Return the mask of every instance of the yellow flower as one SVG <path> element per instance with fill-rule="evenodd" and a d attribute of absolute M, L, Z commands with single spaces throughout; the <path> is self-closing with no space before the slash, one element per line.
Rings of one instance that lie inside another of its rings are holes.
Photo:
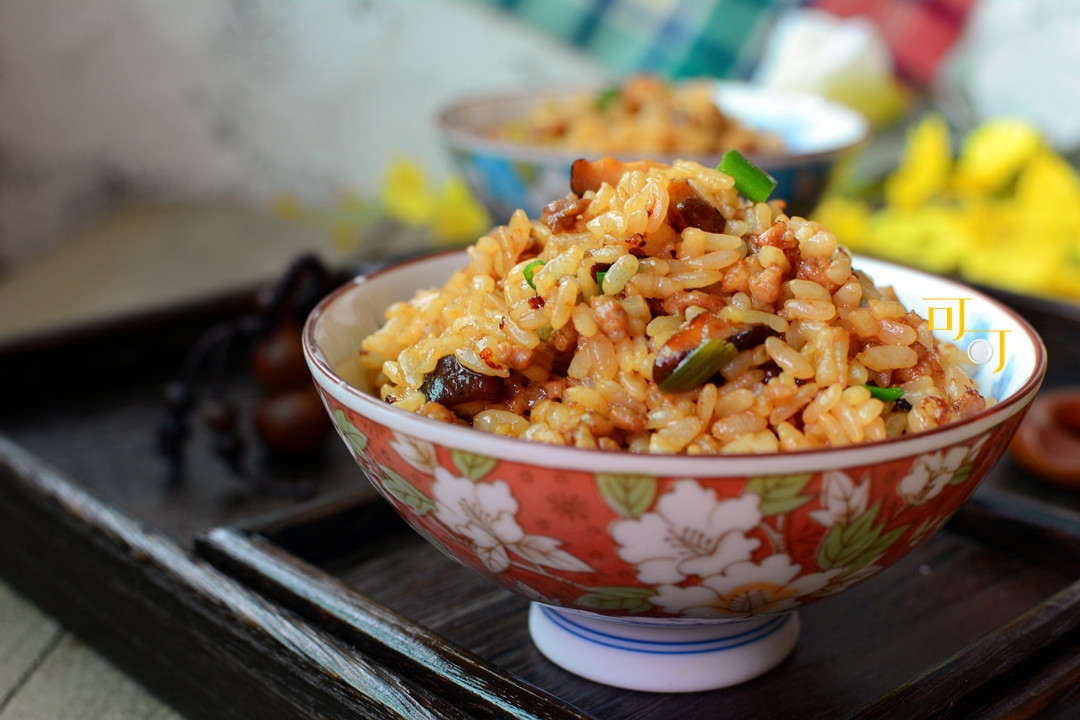
<path fill-rule="evenodd" d="M 954 181 L 957 191 L 962 195 L 976 195 L 1002 192 L 1011 183 L 1024 166 L 1043 146 L 1041 135 L 1034 127 L 1023 120 L 1004 118 L 986 122 L 969 133 L 962 142 L 956 165 Z"/>
<path fill-rule="evenodd" d="M 932 198 L 941 196 L 947 187 L 952 167 L 952 154 L 948 128 L 944 119 L 936 113 L 929 113 L 909 131 L 904 149 L 897 169 L 885 180 L 885 199 L 888 204 L 900 208 L 916 208 Z"/>
<path fill-rule="evenodd" d="M 1080 215 L 1080 178 L 1074 168 L 1065 159 L 1047 149 L 1042 149 L 1038 152 L 1033 153 L 1026 165 L 1019 170 L 1015 191 L 1016 201 L 1032 208 L 1055 215 L 1064 212 L 1068 214 L 1069 219 L 1074 220 Z"/>
<path fill-rule="evenodd" d="M 473 197 L 464 181 L 458 178 L 448 178 L 434 201 L 432 221 L 436 235 L 439 239 L 448 243 L 465 242 L 475 240 L 488 229 L 490 222 L 488 214 L 482 205 Z"/>
<path fill-rule="evenodd" d="M 450 177 L 434 192 L 430 186 L 423 168 L 410 159 L 398 159 L 391 163 L 387 170 L 382 188 L 376 198 L 370 198 L 350 190 L 340 191 L 336 204 L 331 207 L 305 208 L 295 196 L 284 194 L 274 200 L 273 209 L 279 216 L 300 221 L 327 231 L 333 248 L 344 253 L 360 247 L 373 226 L 386 219 L 411 228 L 419 228 L 436 243 L 452 243 L 475 240 L 489 228 L 490 220 L 486 211 L 470 192 L 461 178 Z"/>
<path fill-rule="evenodd" d="M 431 218 L 434 204 L 432 195 L 428 188 L 426 176 L 420 165 L 410 160 L 401 159 L 393 162 L 388 169 L 381 199 L 388 215 L 405 225 L 415 227 L 425 225 Z"/>
<path fill-rule="evenodd" d="M 873 210 L 863 202 L 829 194 L 814 213 L 814 218 L 832 230 L 839 240 L 851 249 L 939 273 L 958 273 L 968 281 L 1028 294 L 1080 300 L 1080 175 L 1072 165 L 1049 147 L 1037 130 L 1025 122 L 1004 118 L 987 122 L 964 137 L 956 162 L 952 161 L 947 125 L 939 115 L 929 114 L 910 130 L 897 170 L 885 179 L 884 206 Z"/>
<path fill-rule="evenodd" d="M 1073 236 L 1073 246 L 1070 251 L 1061 261 L 1054 264 L 1048 284 L 1043 294 L 1068 298 L 1075 301 L 1080 301 L 1080 242 Z"/>
<path fill-rule="evenodd" d="M 868 243 L 879 256 L 907 265 L 924 268 L 932 272 L 943 273 L 955 272 L 964 256 L 974 251 L 976 247 L 975 238 L 971 225 L 962 214 L 952 207 L 941 204 L 932 204 L 917 209 L 909 210 L 886 208 L 873 215 L 868 222 Z"/>
<path fill-rule="evenodd" d="M 1049 292 L 1048 279 L 1056 273 L 1055 267 L 1061 261 L 1051 253 L 1041 252 L 1032 252 L 1029 244 L 1015 234 L 1007 231 L 1002 236 L 996 239 L 990 246 L 964 256 L 961 271 L 966 279 L 973 282 L 1007 289 L 1026 294 L 1044 295 Z"/>
<path fill-rule="evenodd" d="M 815 208 L 810 218 L 828 228 L 841 244 L 856 252 L 872 251 L 872 246 L 869 242 L 868 223 L 872 213 L 868 203 L 836 195 L 827 197 Z"/>
<path fill-rule="evenodd" d="M 1080 243 L 1074 231 L 1067 235 L 1060 235 L 1056 238 L 1059 251 L 1056 255 L 1050 256 L 1050 262 L 1048 267 L 1044 286 L 1033 294 L 1064 297 L 1080 302 Z"/>
<path fill-rule="evenodd" d="M 1080 177 L 1070 163 L 1046 148 L 1041 148 L 1029 161 L 1017 178 L 1014 201 L 1017 209 L 1017 227 L 1023 229 L 1024 234 L 1020 242 L 1028 251 L 1049 258 L 1044 267 L 1043 285 L 1032 289 L 1036 294 L 1050 294 L 1080 299 Z"/>
<path fill-rule="evenodd" d="M 339 252 L 348 252 L 353 250 L 358 245 L 362 235 L 362 229 L 352 224 L 344 222 L 340 222 L 330 227 L 330 236 L 332 247 Z"/>
<path fill-rule="evenodd" d="M 284 194 L 277 197 L 274 201 L 272 206 L 274 213 L 280 217 L 292 219 L 300 217 L 303 213 L 303 209 L 301 203 L 294 195 Z"/>
<path fill-rule="evenodd" d="M 1051 281 L 1061 263 L 1061 254 L 1049 236 L 1045 225 L 1034 220 L 1029 208 L 1012 200 L 982 198 L 965 205 L 965 212 L 975 225 L 978 243 L 973 252 L 966 253 L 961 259 L 960 271 L 964 278 L 975 283 L 1007 289 L 1025 294 L 1044 295 L 1048 293 Z"/>

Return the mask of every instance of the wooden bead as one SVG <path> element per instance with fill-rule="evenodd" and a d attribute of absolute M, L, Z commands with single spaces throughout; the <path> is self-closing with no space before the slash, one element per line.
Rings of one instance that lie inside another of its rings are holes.
<path fill-rule="evenodd" d="M 1011 455 L 1017 463 L 1046 480 L 1067 486 L 1080 487 L 1080 389 L 1072 388 L 1045 392 L 1037 396 L 1010 446 Z"/>
<path fill-rule="evenodd" d="M 329 433 L 331 422 L 313 386 L 274 394 L 260 401 L 255 414 L 255 425 L 260 438 L 269 450 L 280 455 L 293 456 L 306 454 L 317 448 Z"/>
<path fill-rule="evenodd" d="M 285 322 L 269 334 L 256 342 L 251 351 L 251 370 L 256 379 L 272 392 L 309 386 L 312 382 L 304 357 L 300 329 L 294 322 Z"/>

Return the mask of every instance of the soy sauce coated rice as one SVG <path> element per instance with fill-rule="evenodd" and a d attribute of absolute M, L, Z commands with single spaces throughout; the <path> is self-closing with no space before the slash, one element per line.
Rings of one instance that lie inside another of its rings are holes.
<path fill-rule="evenodd" d="M 774 154 L 783 151 L 779 136 L 752 129 L 717 108 L 715 83 L 708 80 L 686 80 L 675 82 L 647 74 L 626 77 L 614 86 L 597 91 L 583 91 L 549 98 L 524 115 L 494 129 L 493 137 L 535 147 L 556 148 L 600 155 L 626 153 L 639 154 L 697 156 L 722 153 L 733 148 L 745 153 Z"/>
<path fill-rule="evenodd" d="M 419 291 L 412 300 L 388 307 L 385 325 L 364 340 L 359 361 L 382 398 L 400 408 L 488 432 L 546 443 L 632 452 L 701 454 L 766 453 L 862 443 L 929 429 L 975 413 L 988 404 L 965 371 L 958 349 L 933 339 L 926 320 L 898 302 L 891 288 L 879 286 L 852 266 L 851 254 L 820 224 L 784 214 L 783 202 L 753 203 L 736 194 L 731 176 L 688 161 L 624 163 L 609 159 L 575 164 L 572 193 L 550 204 L 536 220 L 519 211 L 468 248 L 469 263 L 441 288 Z M 737 345 L 733 356 L 699 385 L 680 391 L 663 391 L 657 377 L 666 357 L 684 360 L 709 338 Z M 874 398 L 866 385 L 903 388 L 901 401 Z M 739 332 L 753 339 L 738 344 Z"/>

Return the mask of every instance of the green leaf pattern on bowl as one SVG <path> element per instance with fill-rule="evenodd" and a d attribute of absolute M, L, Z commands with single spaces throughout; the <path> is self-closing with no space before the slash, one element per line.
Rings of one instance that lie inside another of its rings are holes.
<path fill-rule="evenodd" d="M 569 551 L 561 538 L 521 526 L 521 506 L 511 483 L 500 478 L 500 460 L 454 449 L 442 457 L 431 442 L 394 433 L 388 444 L 402 461 L 428 479 L 417 485 L 398 472 L 371 460 L 371 441 L 339 411 L 333 414 L 340 430 L 358 456 L 379 467 L 377 479 L 385 493 L 423 519 L 423 534 L 470 547 L 479 565 L 494 576 L 508 574 L 505 587 L 521 586 L 544 598 L 543 583 L 574 587 L 577 593 L 574 605 L 586 609 L 635 614 L 725 618 L 788 611 L 819 597 L 833 594 L 878 572 L 889 563 L 882 558 L 905 534 L 913 545 L 941 527 L 948 517 L 913 515 L 915 529 L 908 523 L 888 528 L 880 497 L 870 506 L 870 469 L 856 479 L 843 470 L 747 478 L 741 494 L 721 500 L 713 490 L 690 478 L 663 479 L 646 475 L 596 473 L 592 491 L 614 515 L 606 530 L 617 555 L 637 584 L 587 583 L 587 578 L 600 572 L 585 559 Z M 987 436 L 972 444 L 923 454 L 894 483 L 895 497 L 887 501 L 914 510 L 950 486 L 967 481 Z M 797 563 L 786 546 L 785 524 L 798 512 L 821 536 L 810 566 Z M 576 483 L 573 492 L 586 492 Z"/>
<path fill-rule="evenodd" d="M 596 478 L 597 489 L 608 506 L 623 517 L 634 518 L 638 517 L 651 506 L 656 496 L 658 484 L 656 477 L 641 475 L 626 475 L 597 473 Z"/>

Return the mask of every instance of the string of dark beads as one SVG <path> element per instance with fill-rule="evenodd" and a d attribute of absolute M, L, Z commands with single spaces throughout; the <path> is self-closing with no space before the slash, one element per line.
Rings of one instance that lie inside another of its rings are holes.
<path fill-rule="evenodd" d="M 186 460 L 186 449 L 192 435 L 192 412 L 201 404 L 201 418 L 210 432 L 213 452 L 236 480 L 254 493 L 302 498 L 315 493 L 311 483 L 274 480 L 256 471 L 250 462 L 247 444 L 241 431 L 239 410 L 225 395 L 230 353 L 239 346 L 248 349 L 250 370 L 264 388 L 264 394 L 255 411 L 257 434 L 272 455 L 299 457 L 316 449 L 330 430 L 329 421 L 307 373 L 300 338 L 302 323 L 311 310 L 337 280 L 316 257 L 307 254 L 297 259 L 274 285 L 258 295 L 255 310 L 207 329 L 190 350 L 177 376 L 165 384 L 162 395 L 165 411 L 157 429 L 157 449 L 168 461 L 175 480 L 182 481 Z M 208 375 L 201 403 L 196 382 L 201 373 Z"/>

